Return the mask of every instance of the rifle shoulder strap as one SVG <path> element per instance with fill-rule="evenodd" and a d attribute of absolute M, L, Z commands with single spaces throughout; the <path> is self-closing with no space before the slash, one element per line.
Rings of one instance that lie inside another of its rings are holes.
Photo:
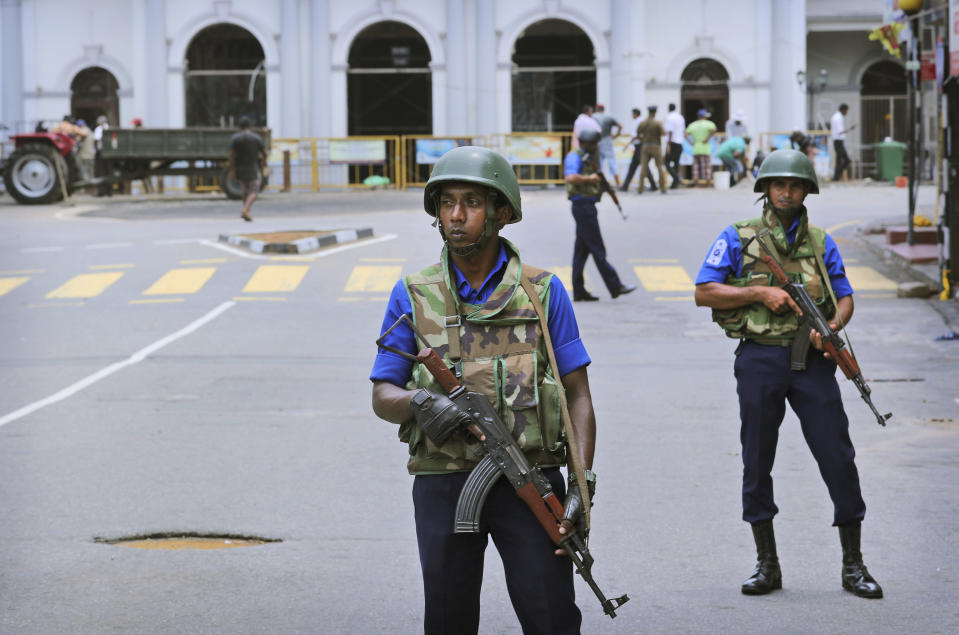
<path fill-rule="evenodd" d="M 823 255 L 825 248 L 825 239 L 826 235 L 823 230 L 823 243 L 820 247 L 815 241 L 811 241 L 816 260 L 818 266 L 824 281 L 831 300 L 835 308 L 837 320 L 850 351 L 853 358 L 855 358 L 853 347 L 840 312 L 837 299 L 834 293 L 828 271 L 824 264 Z"/>
<path fill-rule="evenodd" d="M 578 444 L 572 424 L 565 393 L 555 356 L 544 308 L 537 292 L 528 276 L 528 270 L 524 268 L 520 280 L 522 287 L 530 299 L 538 318 L 545 343 L 550 366 L 555 380 L 558 384 L 561 408 L 562 421 L 567 438 L 568 450 L 568 469 L 572 469 L 576 476 L 576 482 L 579 488 L 584 505 L 584 512 L 587 533 L 591 525 L 591 516 L 590 511 L 591 505 L 584 468 L 581 462 Z"/>

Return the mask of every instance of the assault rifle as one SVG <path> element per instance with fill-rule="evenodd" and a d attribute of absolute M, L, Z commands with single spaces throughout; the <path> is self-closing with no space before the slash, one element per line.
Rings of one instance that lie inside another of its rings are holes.
<path fill-rule="evenodd" d="M 572 527 L 566 535 L 558 532 L 564 513 L 564 506 L 554 492 L 547 478 L 537 466 L 531 465 L 485 396 L 479 393 L 466 390 L 414 326 L 409 316 L 405 313 L 376 341 L 380 347 L 424 365 L 442 387 L 452 401 L 464 412 L 471 416 L 473 423 L 486 437 L 475 449 L 477 456 L 484 456 L 468 477 L 458 501 L 455 516 L 454 533 L 478 533 L 482 507 L 490 490 L 501 476 L 505 476 L 520 498 L 525 502 L 554 543 L 563 548 L 575 566 L 576 573 L 580 574 L 599 600 L 605 613 L 612 618 L 616 617 L 615 610 L 630 599 L 625 594 L 617 598 L 607 599 L 592 577 L 591 570 L 594 561 L 582 536 Z M 404 320 L 426 347 L 416 355 L 385 345 L 381 341 Z"/>
<path fill-rule="evenodd" d="M 769 234 L 769 230 L 764 228 L 756 238 L 763 252 L 762 259 L 770 269 L 777 280 L 802 311 L 802 319 L 808 327 L 822 334 L 822 347 L 839 366 L 847 378 L 853 381 L 861 396 L 876 417 L 879 424 L 885 426 L 892 413 L 880 414 L 870 398 L 871 390 L 867 384 L 855 359 L 845 347 L 845 343 L 838 333 L 832 330 L 827 320 L 802 284 L 789 279 L 773 252 L 764 242 L 763 237 Z M 808 335 L 808 328 L 801 331 Z"/>
<path fill-rule="evenodd" d="M 596 171 L 600 179 L 600 189 L 601 193 L 608 193 L 616 206 L 620 214 L 624 221 L 627 219 L 627 215 L 624 213 L 614 188 L 609 183 L 601 169 L 599 164 L 595 160 L 593 155 L 588 155 L 587 159 Z"/>

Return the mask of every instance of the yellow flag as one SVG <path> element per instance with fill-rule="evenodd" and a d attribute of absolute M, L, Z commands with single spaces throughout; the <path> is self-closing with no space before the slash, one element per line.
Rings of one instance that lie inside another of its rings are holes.
<path fill-rule="evenodd" d="M 889 53 L 901 59 L 901 50 L 899 46 L 898 37 L 905 24 L 901 22 L 896 22 L 891 24 L 881 26 L 873 30 L 869 35 L 869 40 L 878 40 Z"/>

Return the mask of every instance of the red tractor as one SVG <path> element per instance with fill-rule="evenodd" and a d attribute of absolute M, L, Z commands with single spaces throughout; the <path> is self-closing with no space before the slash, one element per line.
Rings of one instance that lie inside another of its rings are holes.
<path fill-rule="evenodd" d="M 5 161 L 3 177 L 6 191 L 21 204 L 44 204 L 59 201 L 74 191 L 73 184 L 79 180 L 79 170 L 73 150 L 76 142 L 66 134 L 58 132 L 41 132 L 10 136 L 10 140 L 15 144 L 15 149 Z"/>

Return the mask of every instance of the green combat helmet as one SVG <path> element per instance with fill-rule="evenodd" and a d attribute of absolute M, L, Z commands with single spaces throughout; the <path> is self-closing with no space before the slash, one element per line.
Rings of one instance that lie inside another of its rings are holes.
<path fill-rule="evenodd" d="M 762 184 L 764 179 L 779 177 L 784 177 L 801 179 L 809 182 L 811 186 L 809 192 L 813 194 L 819 194 L 818 182 L 813 165 L 807 156 L 802 152 L 791 149 L 780 149 L 771 153 L 763 160 L 756 178 L 754 192 L 763 193 Z"/>
<path fill-rule="evenodd" d="M 437 217 L 439 192 L 444 182 L 468 182 L 480 184 L 493 189 L 504 197 L 511 207 L 512 213 L 509 223 L 520 222 L 522 215 L 519 185 L 513 167 L 502 155 L 489 149 L 476 146 L 461 146 L 453 149 L 444 154 L 436 163 L 424 191 L 424 209 L 430 216 Z"/>

